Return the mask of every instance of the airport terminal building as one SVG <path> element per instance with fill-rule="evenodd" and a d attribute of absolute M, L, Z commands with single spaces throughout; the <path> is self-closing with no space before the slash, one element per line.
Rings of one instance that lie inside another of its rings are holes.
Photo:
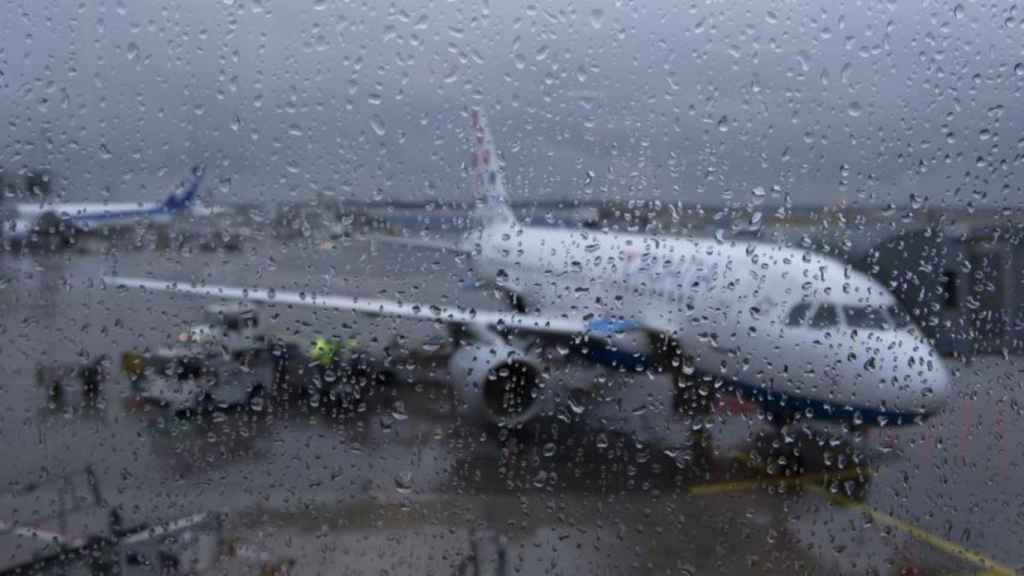
<path fill-rule="evenodd" d="M 881 241 L 861 258 L 857 265 L 885 282 L 904 303 L 941 350 L 946 354 L 966 356 L 981 354 L 1024 352 L 1024 245 L 1024 227 L 1020 223 L 943 225 L 939 224 L 905 230 Z"/>

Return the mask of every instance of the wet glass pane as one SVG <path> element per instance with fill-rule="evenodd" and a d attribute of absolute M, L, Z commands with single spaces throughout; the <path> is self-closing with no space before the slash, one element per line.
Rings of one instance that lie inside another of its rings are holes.
<path fill-rule="evenodd" d="M 0 574 L 878 574 L 1011 574 L 1024 572 L 1024 418 L 1024 136 L 1024 8 L 1011 2 L 799 2 L 308 0 L 9 0 L 0 6 L 0 512 Z"/>

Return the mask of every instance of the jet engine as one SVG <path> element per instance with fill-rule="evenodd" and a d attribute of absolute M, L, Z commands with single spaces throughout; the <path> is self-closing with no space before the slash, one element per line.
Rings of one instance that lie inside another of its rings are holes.
<path fill-rule="evenodd" d="M 505 427 L 515 427 L 528 421 L 539 413 L 541 394 L 541 372 L 536 362 L 526 357 L 521 351 L 503 342 L 479 342 L 461 347 L 453 353 L 449 360 L 449 372 L 462 409 L 474 416 Z"/>

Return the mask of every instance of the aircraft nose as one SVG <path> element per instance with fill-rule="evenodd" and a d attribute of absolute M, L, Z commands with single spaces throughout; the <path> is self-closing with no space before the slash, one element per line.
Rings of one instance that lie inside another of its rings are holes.
<path fill-rule="evenodd" d="M 952 393 L 952 376 L 944 360 L 933 349 L 930 360 L 929 368 L 924 372 L 921 393 L 921 404 L 924 411 L 930 415 L 941 411 L 949 399 Z"/>
<path fill-rule="evenodd" d="M 932 415 L 942 410 L 952 394 L 952 377 L 946 362 L 930 343 L 922 336 L 916 334 L 904 336 L 910 340 L 901 347 L 904 353 L 910 353 L 914 358 L 914 362 L 900 362 L 901 381 L 909 385 L 903 403 L 907 411 Z"/>

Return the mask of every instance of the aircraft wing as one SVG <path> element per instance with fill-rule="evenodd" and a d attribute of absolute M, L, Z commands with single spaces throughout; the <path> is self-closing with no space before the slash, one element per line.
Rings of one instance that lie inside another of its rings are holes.
<path fill-rule="evenodd" d="M 461 325 L 484 326 L 507 330 L 558 335 L 570 335 L 605 331 L 608 320 L 593 321 L 565 317 L 522 314 L 509 311 L 490 311 L 430 305 L 382 299 L 335 295 L 322 295 L 300 292 L 179 282 L 152 279 L 104 276 L 105 284 L 125 288 L 133 288 L 151 291 L 175 293 L 272 304 L 302 306 L 329 310 L 346 311 L 374 316 L 437 322 Z"/>
<path fill-rule="evenodd" d="M 436 239 L 419 238 L 415 237 L 392 236 L 383 234 L 365 234 L 358 237 L 385 244 L 389 244 L 447 252 L 465 253 L 470 251 L 459 242 Z"/>

